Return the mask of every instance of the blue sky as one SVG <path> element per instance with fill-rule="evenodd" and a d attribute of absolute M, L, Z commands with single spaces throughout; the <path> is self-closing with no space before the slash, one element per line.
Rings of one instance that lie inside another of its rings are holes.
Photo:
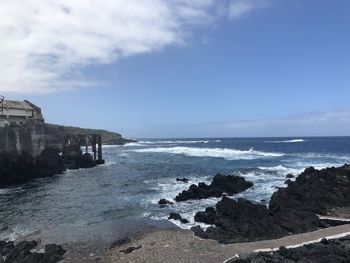
<path fill-rule="evenodd" d="M 127 37 L 121 41 L 113 32 L 106 31 L 100 40 L 94 32 L 81 38 L 73 38 L 69 43 L 63 41 L 40 47 L 44 52 L 37 54 L 34 47 L 21 46 L 16 50 L 0 44 L 3 53 L 10 54 L 21 51 L 26 60 L 8 56 L 8 61 L 18 74 L 30 77 L 17 80 L 14 76 L 8 81 L 0 82 L 0 93 L 5 94 L 7 98 L 20 99 L 28 98 L 42 107 L 47 122 L 86 127 L 103 128 L 119 132 L 128 137 L 178 137 L 297 136 L 349 135 L 350 127 L 350 2 L 346 0 L 331 1 L 327 0 L 243 0 L 211 1 L 193 1 L 192 5 L 179 1 L 169 1 L 181 10 L 175 14 L 167 12 L 168 18 L 164 21 L 162 13 L 146 23 L 132 23 L 148 10 L 138 8 L 149 1 L 134 1 L 123 14 L 124 21 L 103 21 L 112 28 L 117 23 L 132 24 L 136 35 L 122 31 Z M 52 40 L 51 30 L 66 27 L 58 22 L 46 27 L 36 35 L 47 37 L 47 44 Z M 13 6 L 13 19 L 0 26 L 9 26 L 22 15 L 15 12 L 18 6 Z M 28 63 L 41 66 L 30 72 L 20 67 Z M 172 7 L 158 1 L 151 1 L 161 10 Z M 0 68 L 6 76 L 12 76 L 5 71 L 9 65 L 0 63 Z M 14 34 L 0 36 L 17 43 Z M 76 7 L 67 7 L 68 15 L 74 16 Z M 43 15 L 41 21 L 45 21 L 46 15 L 52 7 L 40 11 Z M 60 45 L 65 45 L 65 52 L 53 49 Z M 63 39 L 67 32 L 63 30 L 59 33 Z M 40 38 L 28 39 L 28 45 Z M 103 42 L 106 37 L 115 41 Z M 78 22 L 85 16 L 77 16 Z M 48 77 L 42 79 L 34 74 Z M 61 1 L 68 6 L 70 1 Z M 26 58 L 35 56 L 35 61 Z"/>

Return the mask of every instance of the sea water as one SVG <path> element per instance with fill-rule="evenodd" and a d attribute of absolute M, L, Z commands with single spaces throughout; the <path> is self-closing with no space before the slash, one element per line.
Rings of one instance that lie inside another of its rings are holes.
<path fill-rule="evenodd" d="M 128 218 L 154 220 L 166 220 L 170 212 L 177 212 L 190 221 L 189 225 L 173 221 L 181 228 L 189 228 L 196 225 L 193 219 L 195 213 L 209 206 L 214 206 L 219 199 L 215 198 L 182 202 L 163 208 L 157 205 L 158 200 L 164 198 L 172 201 L 178 193 L 199 182 L 210 183 L 215 174 L 220 173 L 232 175 L 239 175 L 254 183 L 254 187 L 232 198 L 243 197 L 255 202 L 267 202 L 277 187 L 285 187 L 286 174 L 297 175 L 309 166 L 320 168 L 343 165 L 350 162 L 350 137 L 314 137 L 310 138 L 223 138 L 144 140 L 122 146 L 104 145 L 103 152 L 106 164 L 94 168 L 69 171 L 51 178 L 38 179 L 23 185 L 0 189 L 0 238 L 13 239 L 45 229 L 57 228 L 61 229 L 88 226 L 93 227 L 108 222 L 122 221 Z M 191 181 L 188 185 L 175 179 L 185 177 Z"/>

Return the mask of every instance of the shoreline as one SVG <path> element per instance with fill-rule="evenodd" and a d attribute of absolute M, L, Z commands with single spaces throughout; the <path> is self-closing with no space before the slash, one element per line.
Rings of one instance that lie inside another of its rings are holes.
<path fill-rule="evenodd" d="M 189 261 L 206 263 L 213 262 L 223 262 L 238 255 L 256 252 L 274 251 L 281 246 L 291 248 L 312 242 L 318 242 L 324 238 L 338 238 L 339 236 L 350 235 L 350 224 L 335 226 L 314 218 L 320 215 L 325 220 L 335 219 L 340 222 L 342 218 L 348 219 L 350 211 L 350 197 L 349 193 L 350 183 L 350 166 L 344 165 L 340 167 L 334 167 L 318 170 L 311 167 L 306 169 L 292 181 L 288 179 L 285 188 L 280 188 L 272 195 L 268 209 L 260 204 L 256 204 L 238 197 L 237 201 L 227 198 L 226 194 L 244 191 L 246 187 L 241 190 L 232 190 L 228 185 L 235 187 L 246 184 L 240 177 L 219 175 L 215 177 L 210 185 L 200 183 L 190 186 L 191 191 L 185 190 L 181 193 L 190 193 L 189 198 L 195 200 L 218 195 L 222 195 L 222 200 L 204 212 L 199 210 L 202 222 L 212 220 L 211 226 L 199 235 L 197 231 L 182 230 L 172 222 L 167 220 L 155 220 L 150 218 L 128 217 L 111 221 L 106 221 L 77 226 L 71 225 L 57 225 L 57 227 L 45 228 L 20 238 L 15 241 L 30 241 L 37 240 L 39 244 L 37 249 L 42 250 L 44 246 L 52 243 L 61 245 L 66 252 L 63 262 L 145 262 L 145 259 L 154 262 L 184 262 Z M 277 232 L 267 232 L 275 227 L 279 227 L 283 231 Z M 293 177 L 287 175 L 285 179 Z M 171 207 L 172 203 L 166 203 Z"/>
<path fill-rule="evenodd" d="M 40 241 L 38 247 L 40 249 L 46 245 L 52 243 L 61 245 L 67 252 L 64 258 L 69 257 L 78 257 L 85 258 L 92 254 L 96 257 L 103 255 L 113 242 L 120 239 L 125 238 L 137 239 L 152 232 L 175 230 L 181 230 L 179 227 L 167 220 L 155 220 L 148 218 L 127 217 L 122 219 L 87 225 L 74 226 L 70 225 L 53 227 L 39 230 L 27 235 L 19 237 L 14 242 L 37 240 Z"/>
<path fill-rule="evenodd" d="M 231 244 L 220 244 L 213 240 L 201 239 L 193 235 L 192 231 L 175 229 L 171 230 L 161 230 L 145 233 L 129 243 L 107 250 L 102 254 L 98 256 L 99 261 L 108 263 L 111 262 L 131 262 L 135 263 L 148 262 L 171 262 L 175 263 L 186 262 L 199 262 L 203 263 L 222 262 L 230 262 L 231 259 L 238 258 L 237 255 L 253 255 L 257 252 L 266 252 L 277 251 L 281 245 L 290 248 L 300 247 L 306 244 L 311 244 L 318 243 L 325 238 L 331 240 L 340 238 L 350 236 L 350 225 L 344 225 L 315 231 L 307 233 L 289 236 L 278 239 L 250 242 Z M 95 262 L 96 257 L 89 255 L 82 257 L 72 254 L 68 254 L 62 262 L 68 263 L 73 262 L 82 263 Z M 137 248 L 132 253 L 126 254 L 121 251 L 131 247 Z"/>

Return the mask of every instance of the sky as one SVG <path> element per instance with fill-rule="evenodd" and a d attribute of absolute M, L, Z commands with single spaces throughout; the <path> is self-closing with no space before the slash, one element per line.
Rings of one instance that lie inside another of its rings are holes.
<path fill-rule="evenodd" d="M 83 127 L 108 129 L 132 138 L 199 137 L 335 136 L 349 136 L 350 123 L 350 0 L 129 0 L 1 0 L 0 7 L 0 93 L 8 99 L 28 99 L 42 108 L 46 122 Z"/>

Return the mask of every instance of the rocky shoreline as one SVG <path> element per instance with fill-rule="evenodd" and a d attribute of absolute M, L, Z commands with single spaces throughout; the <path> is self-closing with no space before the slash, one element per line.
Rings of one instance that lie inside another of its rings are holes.
<path fill-rule="evenodd" d="M 300 247 L 287 249 L 286 247 L 280 247 L 278 251 L 272 252 L 266 252 L 254 253 L 250 255 L 246 256 L 241 256 L 225 262 L 226 263 L 269 263 L 274 262 L 293 263 L 297 262 L 302 263 L 343 263 L 350 262 L 350 236 L 334 240 L 321 239 L 321 242 L 309 244 Z"/>
<path fill-rule="evenodd" d="M 328 220 L 320 220 L 318 215 L 326 215 L 329 210 L 333 208 L 350 206 L 350 165 L 346 165 L 337 168 L 333 167 L 320 170 L 309 167 L 294 180 L 290 180 L 291 176 L 287 175 L 287 187 L 278 189 L 273 195 L 268 205 L 258 204 L 242 198 L 234 200 L 225 195 L 242 192 L 253 185 L 238 177 L 219 175 L 215 176 L 210 186 L 201 183 L 197 186 L 191 185 L 189 190 L 181 192 L 174 200 L 179 201 L 223 196 L 215 207 L 209 207 L 204 211 L 197 212 L 194 218 L 196 222 L 212 225 L 205 230 L 199 226 L 191 228 L 195 235 L 201 238 L 218 240 L 218 242 L 227 244 L 241 242 L 247 242 L 279 238 L 290 235 L 313 231 L 333 224 Z M 335 222 L 334 226 L 342 222 Z"/>
<path fill-rule="evenodd" d="M 157 245 L 158 239 L 164 235 L 164 240 L 169 240 L 175 258 L 183 246 L 193 254 L 211 250 L 212 258 L 222 259 L 230 253 L 230 246 L 244 247 L 249 253 L 237 254 L 241 257 L 235 257 L 226 262 L 250 263 L 257 262 L 284 262 L 288 263 L 299 262 L 349 262 L 350 238 L 341 238 L 333 241 L 327 240 L 295 248 L 288 248 L 282 247 L 276 252 L 255 253 L 251 254 L 255 250 L 253 244 L 260 244 L 266 240 L 266 244 L 274 244 L 270 249 L 283 245 L 279 240 L 286 238 L 293 240 L 294 236 L 323 231 L 322 228 L 332 226 L 332 221 L 320 219 L 320 215 L 326 216 L 329 211 L 337 210 L 338 212 L 350 207 L 350 165 L 345 165 L 340 167 L 317 170 L 313 168 L 308 168 L 298 176 L 289 181 L 285 188 L 278 189 L 272 196 L 268 206 L 241 198 L 235 199 L 227 196 L 245 191 L 254 185 L 243 178 L 235 176 L 216 175 L 210 185 L 202 184 L 192 185 L 177 196 L 183 196 L 187 200 L 193 199 L 198 200 L 213 196 L 222 198 L 215 206 L 196 213 L 194 218 L 196 222 L 206 223 L 211 226 L 206 229 L 199 227 L 192 228 L 192 232 L 179 230 L 149 234 L 151 240 L 139 238 L 134 239 L 127 236 L 117 239 L 108 245 L 103 255 L 99 256 L 103 262 L 120 262 L 113 259 L 140 259 L 141 263 L 146 250 L 158 249 L 157 253 L 165 254 L 165 247 Z M 50 176 L 65 170 L 61 156 L 52 149 L 47 149 L 38 159 L 34 159 L 24 153 L 18 156 L 15 162 L 13 156 L 8 157 L 6 153 L 0 155 L 1 172 L 0 183 L 9 185 L 10 172 L 22 175 L 13 177 L 19 182 L 30 180 L 31 176 Z M 3 261 L 7 263 L 28 262 L 55 262 L 65 257 L 63 248 L 55 245 L 49 245 L 48 249 L 37 249 L 38 244 L 34 241 L 29 241 L 16 243 L 0 241 L 0 250 Z M 174 211 L 169 218 L 188 223 L 187 219 L 183 218 Z M 163 199 L 158 204 L 165 206 L 172 206 L 173 202 Z M 181 205 L 185 200 L 176 199 L 177 205 Z M 73 262 L 91 262 L 81 259 Z M 222 261 L 210 261 L 199 262 L 224 262 Z M 59 240 L 52 242 L 62 244 Z M 177 237 L 170 242 L 169 238 Z M 345 222 L 337 222 L 334 224 L 342 224 Z M 227 244 L 223 247 L 220 243 Z"/>
<path fill-rule="evenodd" d="M 9 241 L 8 242 L 4 241 L 0 241 L 0 262 L 7 263 L 54 263 L 59 261 L 64 257 L 62 257 L 66 252 L 61 246 L 54 244 L 49 244 L 45 246 L 42 250 L 37 249 L 38 243 L 37 241 L 23 241 L 16 243 Z"/>
<path fill-rule="evenodd" d="M 226 176 L 221 174 L 217 174 L 213 179 L 210 185 L 203 183 L 199 183 L 198 186 L 194 184 L 190 186 L 188 190 L 184 190 L 175 197 L 175 200 L 178 202 L 197 199 L 203 199 L 211 197 L 221 197 L 224 193 L 228 195 L 233 195 L 244 191 L 249 188 L 253 186 L 253 183 L 246 181 L 243 177 L 235 176 Z"/>
<path fill-rule="evenodd" d="M 83 154 L 79 147 L 73 154 L 60 154 L 59 149 L 48 147 L 46 147 L 37 158 L 23 151 L 22 153 L 13 152 L 0 152 L 0 187 L 6 187 L 27 182 L 37 178 L 50 177 L 59 174 L 61 174 L 68 169 L 90 168 L 96 166 L 97 164 L 92 158 L 91 154 Z"/>
<path fill-rule="evenodd" d="M 20 154 L 12 152 L 4 152 L 0 153 L 0 187 L 7 187 L 12 185 L 19 184 L 27 182 L 36 178 L 48 177 L 65 172 L 65 167 L 62 159 L 57 150 L 49 148 L 46 148 L 41 154 L 38 158 L 35 158 L 25 152 L 20 153 Z"/>

